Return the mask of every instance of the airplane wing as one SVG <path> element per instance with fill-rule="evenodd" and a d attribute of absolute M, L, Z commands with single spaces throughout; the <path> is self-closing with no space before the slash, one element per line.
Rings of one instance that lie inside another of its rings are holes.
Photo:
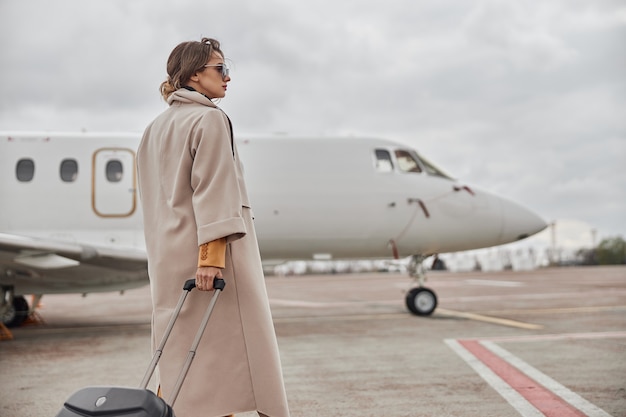
<path fill-rule="evenodd" d="M 0 233 L 0 285 L 13 287 L 15 295 L 25 294 L 80 293 L 121 290 L 139 287 L 148 284 L 146 251 L 135 248 L 121 248 L 89 245 Z"/>

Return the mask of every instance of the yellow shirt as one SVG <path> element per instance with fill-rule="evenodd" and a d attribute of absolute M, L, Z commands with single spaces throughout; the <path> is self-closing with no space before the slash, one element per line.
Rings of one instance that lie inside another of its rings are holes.
<path fill-rule="evenodd" d="M 198 267 L 210 267 L 225 268 L 226 238 L 222 238 L 202 244 L 199 248 L 198 263 Z"/>

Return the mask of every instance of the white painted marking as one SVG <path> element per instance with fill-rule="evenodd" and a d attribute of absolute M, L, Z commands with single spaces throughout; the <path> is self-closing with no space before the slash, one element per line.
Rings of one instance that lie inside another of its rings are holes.
<path fill-rule="evenodd" d="M 295 300 L 282 299 L 270 298 L 270 305 L 276 306 L 287 307 L 319 308 L 344 307 L 354 306 L 360 304 L 365 305 L 397 305 L 401 303 L 398 299 L 390 300 L 371 301 L 367 300 L 341 301 L 323 301 L 315 302 L 317 301 Z"/>
<path fill-rule="evenodd" d="M 271 298 L 270 301 L 270 305 L 289 307 L 299 307 L 318 308 L 327 307 L 328 303 L 313 302 L 301 300 L 295 300 L 275 299 Z"/>
<path fill-rule="evenodd" d="M 486 315 L 493 314 L 517 314 L 522 313 L 527 315 L 530 314 L 538 314 L 542 315 L 549 314 L 559 314 L 582 313 L 593 313 L 609 311 L 608 312 L 622 311 L 626 310 L 626 306 L 591 306 L 589 307 L 581 307 L 559 308 L 528 309 L 508 309 L 489 311 L 489 310 L 481 312 Z"/>
<path fill-rule="evenodd" d="M 524 283 L 515 281 L 490 280 L 472 279 L 468 279 L 464 281 L 471 285 L 489 286 L 502 287 L 520 287 L 525 285 Z"/>
<path fill-rule="evenodd" d="M 612 417 L 611 415 L 588 401 L 530 365 L 498 345 L 491 341 L 481 341 L 480 344 L 487 348 L 493 353 L 501 358 L 558 396 L 571 405 L 590 417 Z"/>
<path fill-rule="evenodd" d="M 514 389 L 497 375 L 477 358 L 458 343 L 458 341 L 453 339 L 446 339 L 445 343 L 456 353 L 476 372 L 517 411 L 524 417 L 546 417 L 542 413 L 523 397 Z"/>
<path fill-rule="evenodd" d="M 602 332 L 580 333 L 551 334 L 535 335 L 513 336 L 492 337 L 486 338 L 480 338 L 481 341 L 506 342 L 530 342 L 535 341 L 558 340 L 587 339 L 597 339 L 620 338 L 626 338 L 626 331 L 616 331 L 614 332 Z"/>
<path fill-rule="evenodd" d="M 604 290 L 579 291 L 575 292 L 538 293 L 530 294 L 505 294 L 482 296 L 441 297 L 440 299 L 449 302 L 468 302 L 491 301 L 514 300 L 542 300 L 540 299 L 553 300 L 557 299 L 562 300 L 584 298 L 586 299 L 610 296 L 614 297 L 621 296 L 626 296 L 626 290 L 616 289 L 610 289 L 610 291 Z"/>

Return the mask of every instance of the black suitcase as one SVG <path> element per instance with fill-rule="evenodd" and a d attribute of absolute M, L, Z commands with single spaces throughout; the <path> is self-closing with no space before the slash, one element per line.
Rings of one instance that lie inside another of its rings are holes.
<path fill-rule="evenodd" d="M 188 294 L 195 286 L 195 279 L 185 281 L 182 294 L 174 311 L 161 341 L 144 376 L 139 388 L 134 388 L 103 386 L 85 387 L 72 394 L 64 404 L 63 408 L 56 417 L 89 417 L 93 416 L 106 417 L 175 417 L 172 407 L 174 403 L 193 360 L 197 348 L 218 297 L 225 286 L 225 281 L 221 279 L 214 279 L 215 292 L 210 302 L 184 364 L 172 393 L 167 402 L 146 388 L 153 374 L 172 329 Z"/>

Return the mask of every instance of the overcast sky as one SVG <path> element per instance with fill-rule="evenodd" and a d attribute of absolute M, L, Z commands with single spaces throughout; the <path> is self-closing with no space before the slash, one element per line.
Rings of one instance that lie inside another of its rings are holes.
<path fill-rule="evenodd" d="M 533 1 L 511 0 L 314 0 L 227 0 L 223 1 L 159 0 L 0 0 L 0 92 L 0 130 L 141 131 L 165 106 L 158 92 L 170 50 L 180 42 L 208 36 L 219 39 L 232 68 L 228 96 L 219 104 L 232 118 L 236 132 L 379 136 L 408 144 L 463 182 L 510 198 L 537 212 L 548 222 L 557 221 L 557 231 L 577 244 L 591 245 L 591 229 L 597 229 L 597 239 L 626 234 L 626 3 L 620 0 L 553 0 Z"/>

